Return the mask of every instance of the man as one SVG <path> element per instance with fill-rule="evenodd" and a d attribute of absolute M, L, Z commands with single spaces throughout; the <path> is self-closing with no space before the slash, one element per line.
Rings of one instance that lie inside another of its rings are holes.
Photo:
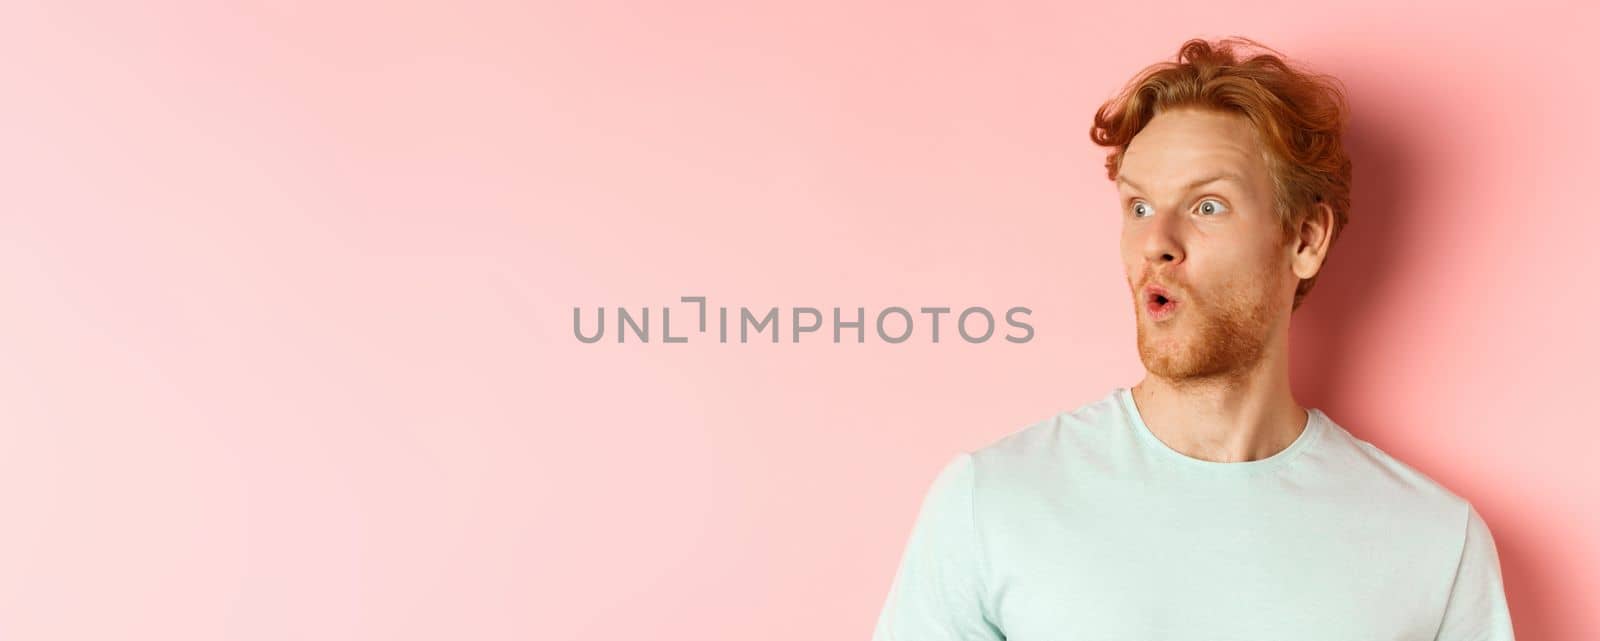
<path fill-rule="evenodd" d="M 1120 194 L 1122 255 L 1134 305 L 1139 353 L 1148 374 L 1141 382 L 952 458 L 928 490 L 875 628 L 876 641 L 998 640 L 1393 641 L 1513 641 L 1496 548 L 1488 528 L 1469 502 L 1341 427 L 1319 409 L 1298 406 L 1289 388 L 1287 348 L 1290 316 L 1310 290 L 1348 214 L 1351 166 L 1339 141 L 1347 109 L 1335 81 L 1289 65 L 1268 50 L 1248 57 L 1236 52 L 1253 41 L 1185 42 L 1176 61 L 1151 66 L 1097 112 L 1091 137 L 1110 150 L 1106 167 Z"/>

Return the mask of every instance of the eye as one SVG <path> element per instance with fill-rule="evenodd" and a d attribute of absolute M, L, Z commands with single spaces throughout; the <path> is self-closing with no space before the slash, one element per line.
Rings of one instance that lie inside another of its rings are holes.
<path fill-rule="evenodd" d="M 1202 214 L 1209 215 L 1216 215 L 1228 211 L 1228 208 L 1218 200 L 1209 198 L 1202 201 L 1198 209 Z"/>
<path fill-rule="evenodd" d="M 1142 217 L 1150 213 L 1151 208 L 1148 204 L 1141 201 L 1136 201 L 1132 206 L 1131 210 L 1135 217 Z"/>

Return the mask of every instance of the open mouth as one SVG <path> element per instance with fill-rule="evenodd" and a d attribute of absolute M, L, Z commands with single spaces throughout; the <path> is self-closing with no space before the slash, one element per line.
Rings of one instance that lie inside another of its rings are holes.
<path fill-rule="evenodd" d="M 1162 288 L 1151 286 L 1146 289 L 1146 308 L 1151 318 L 1158 321 L 1170 317 L 1176 310 L 1178 301 Z"/>

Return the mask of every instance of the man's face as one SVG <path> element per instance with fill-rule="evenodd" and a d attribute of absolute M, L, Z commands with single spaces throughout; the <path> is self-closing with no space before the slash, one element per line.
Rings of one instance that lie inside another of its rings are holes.
<path fill-rule="evenodd" d="M 1272 181 L 1254 127 L 1242 116 L 1214 111 L 1182 109 L 1162 112 L 1153 118 L 1126 148 L 1118 178 L 1122 220 L 1121 253 L 1134 301 L 1140 357 L 1149 373 L 1177 382 L 1240 374 L 1261 360 L 1276 331 L 1285 328 L 1296 282 L 1274 204 Z"/>

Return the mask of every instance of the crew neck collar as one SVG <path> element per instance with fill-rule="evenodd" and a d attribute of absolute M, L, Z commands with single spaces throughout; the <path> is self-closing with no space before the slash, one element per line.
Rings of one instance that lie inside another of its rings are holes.
<path fill-rule="evenodd" d="M 1326 428 L 1326 417 L 1318 408 L 1307 408 L 1307 422 L 1300 434 L 1290 445 L 1268 457 L 1251 461 L 1231 462 L 1210 461 L 1189 456 L 1172 448 L 1158 438 L 1145 424 L 1129 387 L 1117 387 L 1114 393 L 1142 442 L 1166 459 L 1189 468 L 1219 474 L 1254 474 L 1278 468 L 1283 466 L 1314 445 Z"/>

